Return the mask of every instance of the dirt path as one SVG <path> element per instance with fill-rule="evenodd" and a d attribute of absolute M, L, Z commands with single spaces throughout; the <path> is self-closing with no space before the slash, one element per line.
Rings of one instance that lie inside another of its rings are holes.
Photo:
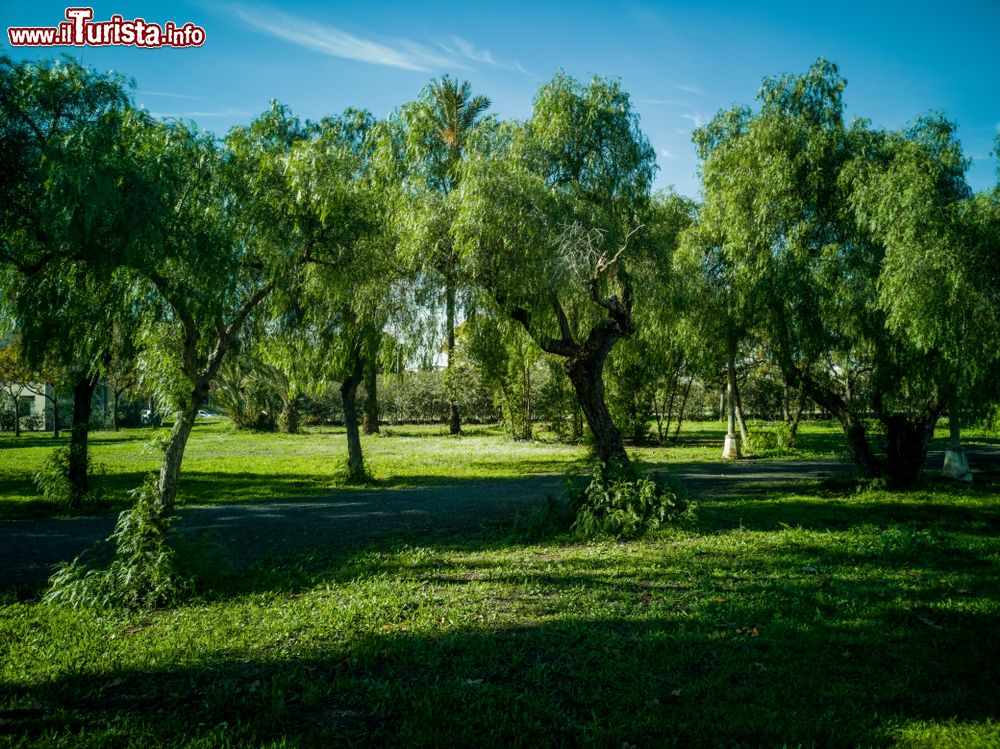
<path fill-rule="evenodd" d="M 367 545 L 374 539 L 398 533 L 433 536 L 443 532 L 478 528 L 485 522 L 507 519 L 518 510 L 536 506 L 547 494 L 560 495 L 564 480 L 558 476 L 540 476 L 522 479 L 478 481 L 465 480 L 441 486 L 404 489 L 339 490 L 330 495 L 308 499 L 187 507 L 181 509 L 178 527 L 197 533 L 208 531 L 225 546 L 238 563 L 247 563 L 271 554 L 281 554 L 292 550 L 337 549 Z M 113 531 L 115 518 L 114 514 L 79 518 L 0 521 L 0 588 L 12 585 L 31 585 L 46 579 L 54 564 L 72 558 Z M 693 496 L 706 498 L 749 493 L 759 494 L 849 474 L 850 464 L 842 460 L 760 461 L 733 463 L 686 464 L 674 467 L 670 472 L 682 480 Z M 972 466 L 1000 460 L 1000 449 L 986 447 L 969 449 Z M 939 468 L 943 459 L 941 451 L 932 451 L 928 458 L 928 467 Z"/>

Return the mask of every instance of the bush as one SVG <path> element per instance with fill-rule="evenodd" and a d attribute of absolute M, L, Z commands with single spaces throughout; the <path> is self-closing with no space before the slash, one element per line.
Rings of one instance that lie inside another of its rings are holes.
<path fill-rule="evenodd" d="M 5 401 L 0 402 L 0 432 L 15 432 L 15 420 L 14 411 L 10 404 Z"/>
<path fill-rule="evenodd" d="M 66 605 L 74 608 L 93 607 L 116 609 L 145 609 L 165 606 L 175 602 L 194 590 L 194 579 L 177 568 L 174 550 L 165 542 L 171 519 L 160 517 L 155 504 L 157 494 L 155 478 L 150 477 L 142 486 L 132 492 L 135 502 L 132 508 L 120 514 L 114 532 L 109 540 L 114 542 L 114 558 L 106 569 L 94 561 L 100 557 L 97 549 L 60 566 L 50 579 L 50 586 L 43 599 L 47 603 Z"/>
<path fill-rule="evenodd" d="M 38 494 L 44 499 L 54 503 L 65 509 L 92 509 L 101 503 L 103 496 L 103 486 L 106 466 L 94 463 L 88 448 L 89 479 L 91 484 L 91 490 L 83 497 L 79 498 L 79 503 L 74 507 L 72 486 L 69 479 L 69 467 L 71 446 L 56 447 L 45 459 L 42 469 L 34 474 L 33 479 Z"/>
<path fill-rule="evenodd" d="M 789 425 L 782 422 L 766 426 L 760 425 L 754 425 L 749 431 L 747 449 L 751 452 L 757 454 L 783 454 L 791 452 L 794 448 L 794 442 Z"/>
<path fill-rule="evenodd" d="M 685 525 L 694 519 L 694 506 L 680 501 L 674 492 L 650 479 L 639 475 L 632 467 L 608 466 L 598 463 L 594 468 L 591 481 L 577 499 L 578 509 L 571 530 L 577 536 L 588 539 L 604 537 L 622 538 L 636 538 L 651 530 L 670 525 Z"/>

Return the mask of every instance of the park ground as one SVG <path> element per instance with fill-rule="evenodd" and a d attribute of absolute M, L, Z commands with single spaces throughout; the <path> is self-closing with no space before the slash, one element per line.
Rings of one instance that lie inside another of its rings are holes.
<path fill-rule="evenodd" d="M 537 509 L 572 476 L 586 472 L 586 448 L 549 442 L 509 443 L 496 428 L 472 427 L 458 439 L 438 427 L 393 427 L 364 441 L 373 487 L 342 487 L 343 433 L 323 428 L 292 436 L 235 433 L 225 421 L 199 423 L 185 459 L 181 485 L 185 556 L 203 572 L 196 597 L 172 608 L 138 613 L 76 610 L 40 603 L 41 578 L 15 574 L 60 533 L 71 545 L 106 534 L 133 487 L 158 463 L 148 430 L 95 434 L 92 447 L 107 503 L 97 516 L 72 518 L 36 498 L 31 478 L 54 445 L 51 436 L 0 437 L 0 559 L 7 576 L 0 584 L 0 746 L 188 745 L 193 746 L 826 746 L 1000 746 L 1000 543 L 1000 469 L 993 440 L 974 438 L 973 485 L 946 482 L 930 472 L 922 488 L 899 494 L 860 484 L 849 473 L 839 432 L 830 424 L 807 424 L 795 454 L 766 454 L 735 467 L 720 463 L 722 426 L 714 423 L 687 425 L 679 445 L 632 450 L 648 470 L 672 479 L 697 507 L 694 523 L 631 541 L 580 541 Z"/>

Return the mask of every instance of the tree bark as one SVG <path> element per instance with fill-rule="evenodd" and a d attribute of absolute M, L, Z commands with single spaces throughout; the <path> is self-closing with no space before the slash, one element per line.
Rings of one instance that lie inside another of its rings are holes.
<path fill-rule="evenodd" d="M 850 412 L 843 411 L 833 413 L 843 429 L 852 461 L 863 477 L 868 478 L 876 478 L 882 475 L 880 462 L 872 450 L 868 438 L 867 431 L 862 421 Z"/>
<path fill-rule="evenodd" d="M 77 510 L 90 490 L 88 472 L 88 449 L 89 423 L 92 398 L 98 383 L 98 377 L 83 375 L 76 380 L 73 390 L 73 417 L 71 427 L 67 478 L 70 484 L 70 506 Z"/>
<path fill-rule="evenodd" d="M 796 408 L 795 412 L 790 421 L 789 426 L 789 435 L 793 445 L 797 435 L 797 430 L 799 426 L 804 409 L 806 399 L 803 391 L 799 388 Z"/>
<path fill-rule="evenodd" d="M 165 449 L 158 484 L 158 517 L 165 519 L 172 515 L 175 509 L 179 474 L 186 445 L 197 416 L 199 406 L 208 393 L 208 384 L 199 382 L 192 391 L 190 398 L 177 413 L 173 427 Z"/>
<path fill-rule="evenodd" d="M 118 409 L 119 399 L 119 391 L 117 387 L 112 390 L 112 407 L 111 411 L 112 423 L 112 428 L 114 432 L 119 431 Z"/>
<path fill-rule="evenodd" d="M 446 308 L 447 346 L 446 350 L 447 358 L 446 366 L 449 372 L 452 368 L 455 340 L 456 291 L 453 279 L 448 275 L 446 279 Z M 461 420 L 458 405 L 449 397 L 449 434 L 456 435 L 461 433 Z"/>
<path fill-rule="evenodd" d="M 677 421 L 673 437 L 673 443 L 676 444 L 682 424 L 687 401 L 688 399 L 693 382 L 694 377 L 692 375 L 688 380 L 677 416 Z"/>
<path fill-rule="evenodd" d="M 53 388 L 53 396 L 52 400 L 53 404 L 53 438 L 58 439 L 60 435 L 59 422 L 58 395 Z"/>
<path fill-rule="evenodd" d="M 590 428 L 594 437 L 597 456 L 606 465 L 628 462 L 621 435 L 610 414 L 605 401 L 602 373 L 605 356 L 593 356 L 570 359 L 566 364 L 566 370 Z"/>
<path fill-rule="evenodd" d="M 929 443 L 937 416 L 924 413 L 914 421 L 902 415 L 894 415 L 888 420 L 887 439 L 887 452 L 884 471 L 889 488 L 900 489 L 912 488 L 919 483 Z"/>
<path fill-rule="evenodd" d="M 340 391 L 342 398 L 344 411 L 348 453 L 348 473 L 347 477 L 349 482 L 361 482 L 367 479 L 367 474 L 365 470 L 361 445 L 356 393 L 359 384 L 363 377 L 364 359 L 360 351 L 360 347 L 356 347 L 348 374 L 341 383 Z"/>
<path fill-rule="evenodd" d="M 731 399 L 729 409 L 731 416 L 734 415 L 739 428 L 741 440 L 744 445 L 748 444 L 748 432 L 744 418 L 738 384 L 736 368 L 737 340 L 735 334 L 730 333 L 727 344 L 727 362 L 728 394 Z M 728 426 L 730 436 L 734 434 L 733 424 L 731 422 Z"/>
<path fill-rule="evenodd" d="M 374 434 L 379 432 L 379 412 L 377 388 L 377 358 L 369 355 L 364 371 L 364 379 L 366 395 L 364 403 L 363 430 L 366 435 Z"/>
<path fill-rule="evenodd" d="M 299 412 L 295 404 L 295 398 L 290 396 L 282 401 L 282 410 L 278 420 L 280 428 L 284 433 L 291 434 L 297 434 L 299 431 Z"/>

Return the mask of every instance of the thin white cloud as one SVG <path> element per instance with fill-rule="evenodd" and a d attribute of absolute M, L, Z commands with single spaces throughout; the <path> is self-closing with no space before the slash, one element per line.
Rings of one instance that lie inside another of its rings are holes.
<path fill-rule="evenodd" d="M 516 59 L 511 61 L 498 59 L 488 50 L 477 48 L 474 44 L 463 38 L 453 34 L 446 42 L 438 42 L 438 46 L 450 55 L 464 58 L 473 62 L 482 63 L 500 69 L 515 71 L 530 75 Z"/>
<path fill-rule="evenodd" d="M 703 94 L 705 91 L 696 85 L 671 82 L 670 85 L 677 89 L 686 93 L 695 94 Z"/>
<path fill-rule="evenodd" d="M 284 40 L 305 48 L 335 57 L 414 71 L 429 71 L 435 68 L 456 66 L 456 61 L 442 56 L 430 48 L 411 41 L 399 40 L 392 46 L 359 37 L 337 28 L 302 19 L 265 6 L 236 4 L 230 6 L 234 14 L 247 25 L 261 32 Z"/>
<path fill-rule="evenodd" d="M 638 103 L 646 104 L 667 106 L 686 107 L 691 103 L 675 99 L 654 99 L 638 98 L 634 100 Z"/>
<path fill-rule="evenodd" d="M 244 110 L 232 108 L 226 108 L 228 109 L 197 111 L 188 110 L 176 112 L 148 112 L 154 117 L 167 119 L 178 117 L 193 119 L 200 118 L 236 118 L 249 117 L 252 113 Z"/>
<path fill-rule="evenodd" d="M 695 128 L 700 128 L 705 124 L 705 120 L 700 113 L 683 113 L 679 116 L 691 122 Z"/>
<path fill-rule="evenodd" d="M 671 159 L 675 158 L 675 155 L 665 148 L 660 150 L 660 156 L 665 159 Z"/>
<path fill-rule="evenodd" d="M 149 96 L 188 100 L 197 100 L 200 98 L 192 95 L 155 91 L 142 90 L 137 92 L 140 96 Z"/>

